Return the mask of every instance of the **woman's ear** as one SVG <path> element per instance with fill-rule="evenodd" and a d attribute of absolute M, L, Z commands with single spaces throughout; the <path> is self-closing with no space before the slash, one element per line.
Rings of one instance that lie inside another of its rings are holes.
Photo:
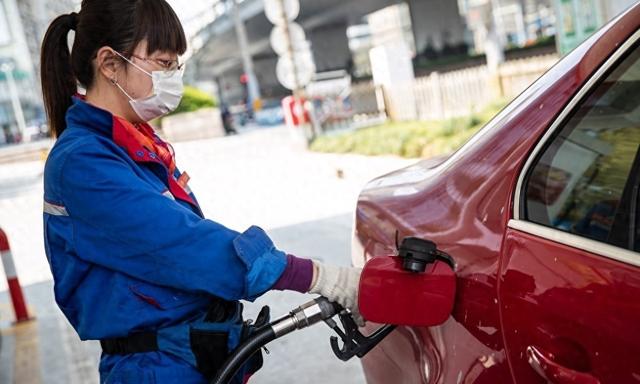
<path fill-rule="evenodd" d="M 118 55 L 114 52 L 112 48 L 106 46 L 99 49 L 97 53 L 96 59 L 96 64 L 97 72 L 101 73 L 105 78 L 112 82 L 117 81 L 117 72 L 121 65 L 122 65 L 122 61 Z"/>

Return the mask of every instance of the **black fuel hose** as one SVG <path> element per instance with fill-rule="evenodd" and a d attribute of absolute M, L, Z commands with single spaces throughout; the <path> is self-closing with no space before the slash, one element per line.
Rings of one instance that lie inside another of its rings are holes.
<path fill-rule="evenodd" d="M 341 307 L 331 302 L 327 299 L 323 297 L 319 297 L 298 307 L 287 315 L 257 330 L 246 340 L 237 347 L 219 370 L 216 376 L 211 382 L 211 384 L 227 384 L 234 376 L 245 362 L 262 347 L 275 339 L 283 336 L 296 330 L 301 329 L 330 318 L 340 311 Z"/>
<path fill-rule="evenodd" d="M 276 338 L 276 334 L 272 327 L 267 326 L 251 335 L 252 336 L 239 345 L 232 355 L 228 359 L 218 372 L 218 373 L 212 383 L 219 384 L 226 384 L 237 372 L 242 365 L 255 353 L 262 347 Z"/>

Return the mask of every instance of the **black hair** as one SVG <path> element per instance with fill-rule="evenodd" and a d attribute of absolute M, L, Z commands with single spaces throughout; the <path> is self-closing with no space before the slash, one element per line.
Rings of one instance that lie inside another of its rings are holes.
<path fill-rule="evenodd" d="M 77 91 L 78 83 L 88 90 L 93 85 L 95 78 L 92 62 L 101 47 L 108 46 L 121 53 L 126 57 L 130 57 L 137 46 L 144 39 L 147 43 L 147 54 L 159 51 L 183 54 L 188 47 L 182 25 L 170 5 L 164 0 L 83 0 L 80 12 L 59 16 L 50 24 L 43 40 L 41 51 L 41 78 L 44 102 L 51 130 L 57 138 L 66 128 L 65 115 L 72 102 L 71 98 Z M 71 30 L 75 31 L 73 46 L 70 52 L 68 44 L 68 35 Z"/>

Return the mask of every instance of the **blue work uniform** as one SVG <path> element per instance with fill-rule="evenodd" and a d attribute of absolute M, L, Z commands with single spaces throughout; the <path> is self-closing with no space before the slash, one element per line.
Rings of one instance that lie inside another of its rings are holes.
<path fill-rule="evenodd" d="M 234 301 L 242 299 L 253 300 L 271 288 L 282 274 L 286 265 L 286 255 L 277 249 L 263 230 L 255 226 L 240 234 L 204 217 L 192 192 L 187 189 L 182 198 L 171 188 L 170 177 L 179 178 L 180 172 L 169 175 L 167 168 L 153 151 L 134 144 L 124 147 L 115 140 L 116 117 L 75 97 L 66 115 L 67 127 L 57 140 L 47 159 L 44 175 L 44 227 L 45 249 L 54 279 L 55 300 L 82 340 L 95 340 L 124 337 L 136 332 L 160 330 L 188 322 L 205 312 L 214 297 Z M 204 377 L 188 362 L 174 354 L 156 351 L 126 355 L 103 355 L 100 364 L 100 383 L 204 383 Z"/>

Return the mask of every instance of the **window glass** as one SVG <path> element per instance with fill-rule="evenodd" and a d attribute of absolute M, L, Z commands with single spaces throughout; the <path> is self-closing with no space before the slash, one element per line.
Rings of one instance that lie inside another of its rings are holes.
<path fill-rule="evenodd" d="M 525 187 L 524 204 L 525 218 L 533 222 L 597 240 L 633 249 L 636 230 L 635 215 L 629 214 L 637 209 L 637 193 L 639 165 L 638 154 L 640 143 L 640 51 L 636 45 L 611 73 L 605 77 L 588 97 L 580 103 L 573 114 L 537 160 L 527 176 Z"/>

